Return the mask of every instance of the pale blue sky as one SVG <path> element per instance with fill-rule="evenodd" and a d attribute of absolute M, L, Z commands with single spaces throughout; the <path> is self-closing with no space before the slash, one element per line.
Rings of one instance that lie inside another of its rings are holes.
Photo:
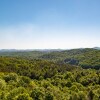
<path fill-rule="evenodd" d="M 100 48 L 100 0 L 0 0 L 0 49 L 56 49 L 60 48 L 61 49 L 77 48 L 86 47 L 92 47 L 99 46 Z"/>

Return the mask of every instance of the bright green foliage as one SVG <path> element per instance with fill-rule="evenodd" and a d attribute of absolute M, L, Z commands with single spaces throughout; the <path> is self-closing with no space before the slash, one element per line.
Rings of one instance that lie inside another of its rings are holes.
<path fill-rule="evenodd" d="M 98 50 L 84 49 L 80 50 L 73 50 L 57 52 L 58 51 L 39 54 L 36 51 L 36 58 L 42 58 L 40 59 L 32 59 L 32 55 L 29 59 L 29 57 L 25 58 L 26 56 L 20 57 L 22 56 L 12 57 L 0 57 L 0 100 L 100 100 L 100 69 L 99 71 L 100 65 L 100 54 L 99 56 L 100 51 Z M 88 68 L 92 68 L 93 69 L 88 69 Z M 21 55 L 21 53 L 18 54 Z M 87 69 L 82 69 L 85 68 Z"/>
<path fill-rule="evenodd" d="M 1 79 L 0 80 L 0 90 L 4 90 L 6 88 L 6 84 L 5 80 Z"/>
<path fill-rule="evenodd" d="M 18 75 L 14 73 L 0 73 L 0 99 L 3 100 L 99 100 L 100 96 L 100 85 L 98 80 L 99 78 L 100 73 L 98 73 L 98 71 L 90 69 L 89 70 L 81 69 L 82 70 L 77 69 L 70 72 L 62 73 L 58 73 L 52 77 L 50 78 L 40 80 L 36 79 L 30 79 L 29 77 L 23 76 Z M 80 72 L 81 73 L 83 74 L 80 76 L 78 81 L 77 82 L 76 77 Z M 13 76 L 16 76 L 14 79 Z M 86 82 L 84 85 L 85 80 Z M 86 75 L 86 76 L 83 75 L 87 74 Z M 88 84 L 85 84 L 87 83 L 88 81 Z M 94 79 L 95 76 L 95 81 Z M 91 82 L 90 80 L 91 77 Z M 78 70 L 79 72 L 78 74 Z M 73 79 L 74 77 L 74 81 Z M 7 82 L 6 80 L 7 78 Z M 9 78 L 9 82 L 8 80 Z"/>
<path fill-rule="evenodd" d="M 20 94 L 14 99 L 19 100 L 34 100 L 28 95 L 30 94 L 24 93 L 22 94 Z"/>

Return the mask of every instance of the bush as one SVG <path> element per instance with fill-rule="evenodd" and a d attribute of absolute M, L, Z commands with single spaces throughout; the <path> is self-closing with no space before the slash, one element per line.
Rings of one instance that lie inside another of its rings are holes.
<path fill-rule="evenodd" d="M 34 100 L 28 95 L 30 94 L 25 93 L 23 94 L 19 94 L 16 98 L 16 100 Z"/>

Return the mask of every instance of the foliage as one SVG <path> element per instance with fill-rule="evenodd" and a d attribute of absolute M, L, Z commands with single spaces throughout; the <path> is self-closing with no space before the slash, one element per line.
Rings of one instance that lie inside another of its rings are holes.
<path fill-rule="evenodd" d="M 77 69 L 79 68 L 75 69 L 72 71 L 73 72 L 67 71 L 63 73 L 58 73 L 50 78 L 39 80 L 41 79 L 30 79 L 29 77 L 25 76 L 21 76 L 15 73 L 9 73 L 3 72 L 5 73 L 0 73 L 0 99 L 3 100 L 99 100 L 100 96 L 100 82 L 99 84 L 100 78 L 100 74 L 97 70 L 89 69 Z M 80 77 L 78 77 L 79 79 L 77 80 L 77 77 L 80 73 Z M 12 76 L 16 76 L 14 80 L 12 77 Z"/>
<path fill-rule="evenodd" d="M 0 52 L 0 56 L 5 57 L 5 56 L 8 57 L 14 57 L 18 58 L 31 59 L 31 60 L 35 59 L 39 59 L 51 61 L 56 62 L 62 64 L 62 63 L 64 64 L 68 64 L 80 66 L 83 68 L 88 69 L 86 68 L 100 69 L 100 49 L 88 48 L 84 48 L 86 49 L 79 49 L 63 50 L 44 50 L 44 51 L 42 50 L 38 51 L 40 50 L 34 51 L 17 51 L 13 52 L 15 51 L 10 52 L 5 51 Z M 6 66 L 2 63 L 0 63 L 0 66 Z"/>
<path fill-rule="evenodd" d="M 100 100 L 100 69 L 99 71 L 100 63 L 100 52 L 99 50 L 91 49 L 84 49 L 80 50 L 77 50 L 61 51 L 47 52 L 40 55 L 35 59 L 33 59 L 29 57 L 25 58 L 25 56 L 21 57 L 17 56 L 1 56 L 0 59 L 0 100 Z M 38 55 L 38 54 L 39 53 L 35 54 Z M 85 69 L 82 68 L 87 68 Z"/>

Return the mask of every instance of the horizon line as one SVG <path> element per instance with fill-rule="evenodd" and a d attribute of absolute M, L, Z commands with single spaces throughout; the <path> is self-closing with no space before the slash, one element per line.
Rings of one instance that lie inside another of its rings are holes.
<path fill-rule="evenodd" d="M 62 50 L 75 49 L 80 49 L 93 48 L 100 48 L 99 46 L 95 46 L 97 47 L 85 47 L 73 48 L 36 48 L 32 49 L 34 48 L 29 48 L 29 49 L 27 48 L 23 49 L 25 48 L 18 49 L 20 48 L 1 48 L 0 50 Z"/>

